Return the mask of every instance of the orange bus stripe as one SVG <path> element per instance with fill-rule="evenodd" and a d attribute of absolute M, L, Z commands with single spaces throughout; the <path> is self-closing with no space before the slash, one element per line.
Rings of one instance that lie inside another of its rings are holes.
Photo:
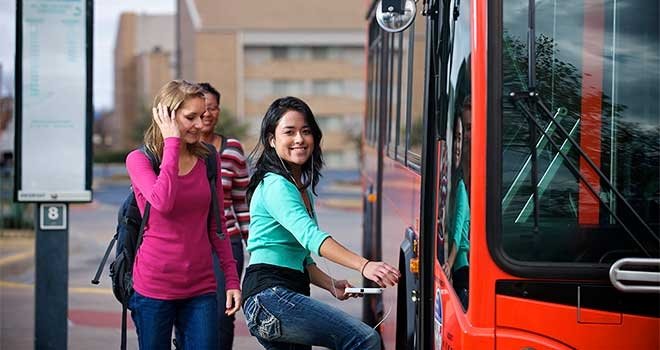
<path fill-rule="evenodd" d="M 600 167 L 601 143 L 601 131 L 603 80 L 603 55 L 604 33 L 604 7 L 601 0 L 585 0 L 584 5 L 583 62 L 581 116 L 580 146 L 599 168 Z M 599 203 L 584 183 L 580 182 L 579 187 L 578 220 L 579 225 L 586 225 L 599 224 Z M 600 192 L 600 182 L 596 172 L 592 170 L 584 159 L 580 158 L 579 166 L 580 172 L 584 174 L 587 181 L 596 191 Z"/>

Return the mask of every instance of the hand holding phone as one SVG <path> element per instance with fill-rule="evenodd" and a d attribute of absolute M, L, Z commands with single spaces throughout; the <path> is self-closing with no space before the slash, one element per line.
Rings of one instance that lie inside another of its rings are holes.
<path fill-rule="evenodd" d="M 382 294 L 383 290 L 383 288 L 374 288 L 354 287 L 348 287 L 350 288 L 345 288 L 345 293 L 360 294 Z"/>

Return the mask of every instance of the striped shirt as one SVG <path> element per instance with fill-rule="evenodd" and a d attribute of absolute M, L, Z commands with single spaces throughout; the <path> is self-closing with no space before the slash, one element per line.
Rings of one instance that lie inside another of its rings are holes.
<path fill-rule="evenodd" d="M 250 219 L 249 210 L 246 200 L 246 192 L 249 181 L 249 175 L 242 145 L 238 139 L 222 136 L 223 140 L 223 147 L 220 151 L 221 161 L 221 173 L 224 196 L 224 205 L 227 230 L 227 234 L 231 236 L 237 235 L 241 235 L 243 239 L 247 239 L 249 230 Z"/>

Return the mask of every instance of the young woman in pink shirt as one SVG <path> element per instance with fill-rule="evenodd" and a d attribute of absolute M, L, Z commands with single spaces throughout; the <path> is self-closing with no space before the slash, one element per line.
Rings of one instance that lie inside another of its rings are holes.
<path fill-rule="evenodd" d="M 145 147 L 160 160 L 160 172 L 156 174 L 144 152 L 136 150 L 127 155 L 126 165 L 139 207 L 143 214 L 147 201 L 152 206 L 133 268 L 133 287 L 135 291 L 129 302 L 141 349 L 169 349 L 173 327 L 178 328 L 178 349 L 211 349 L 217 346 L 217 320 L 216 283 L 213 270 L 212 251 L 220 258 L 226 286 L 226 314 L 233 314 L 239 309 L 241 302 L 238 277 L 229 239 L 222 239 L 215 234 L 217 224 L 226 232 L 224 216 L 220 214 L 221 222 L 217 223 L 213 214 L 205 161 L 209 151 L 200 141 L 201 118 L 205 111 L 205 101 L 203 91 L 200 86 L 176 79 L 163 86 L 154 101 L 152 122 L 144 137 Z M 223 198 L 222 182 L 218 180 L 215 186 L 218 198 Z M 219 156 L 217 169 L 221 169 Z M 222 201 L 218 201 L 222 211 Z"/>

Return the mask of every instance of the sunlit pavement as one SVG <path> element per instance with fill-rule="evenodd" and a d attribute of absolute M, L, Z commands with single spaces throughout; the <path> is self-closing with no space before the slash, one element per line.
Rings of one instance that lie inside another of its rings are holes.
<path fill-rule="evenodd" d="M 112 294 L 106 267 L 99 286 L 91 285 L 90 281 L 115 228 L 117 208 L 127 193 L 128 184 L 123 176 L 114 174 L 95 182 L 95 202 L 88 204 L 75 204 L 70 206 L 69 284 L 68 349 L 117 349 L 120 343 L 121 307 Z M 33 232 L 28 231 L 4 232 L 0 233 L 0 349 L 34 349 L 34 243 Z M 326 230 L 351 249 L 359 251 L 361 246 L 360 235 L 361 224 L 359 188 L 351 178 L 344 182 L 345 177 L 341 172 L 326 177 L 321 185 L 317 211 L 322 229 Z M 259 345 L 246 329 L 243 313 L 239 311 L 236 321 L 234 349 L 261 349 Z M 341 309 L 356 317 L 360 317 L 361 305 L 358 299 L 341 302 L 337 301 L 326 291 L 312 288 L 312 295 Z M 362 282 L 358 273 L 316 257 L 318 266 L 338 278 L 347 279 L 357 286 Z M 129 319 L 128 349 L 137 349 L 136 334 Z"/>

